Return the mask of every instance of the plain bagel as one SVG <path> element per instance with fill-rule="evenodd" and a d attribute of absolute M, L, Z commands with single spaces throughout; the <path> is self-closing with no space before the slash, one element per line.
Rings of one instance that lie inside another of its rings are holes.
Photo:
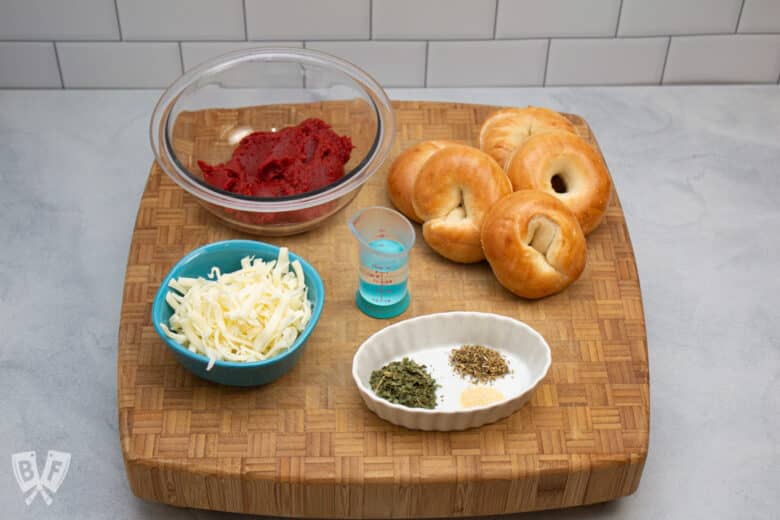
<path fill-rule="evenodd" d="M 459 144 L 453 141 L 439 140 L 430 140 L 421 142 L 409 148 L 399 155 L 393 163 L 390 169 L 387 180 L 387 191 L 390 199 L 395 207 L 410 219 L 419 223 L 424 222 L 415 212 L 411 202 L 414 183 L 423 165 L 436 152 L 446 147 Z"/>
<path fill-rule="evenodd" d="M 415 181 L 413 190 L 412 203 L 415 212 L 423 221 L 423 237 L 430 247 L 443 256 L 457 262 L 468 263 L 484 260 L 480 239 L 480 232 L 484 216 L 495 202 L 512 191 L 511 184 L 503 170 L 490 156 L 475 148 L 463 145 L 452 145 L 435 152 L 424 164 Z"/>
<path fill-rule="evenodd" d="M 534 189 L 544 191 L 558 198 L 574 213 L 586 235 L 593 231 L 600 224 L 610 200 L 612 189 L 612 184 L 609 173 L 600 153 L 577 135 L 562 131 L 553 131 L 534 135 L 526 140 L 509 159 L 506 170 L 515 191 L 519 190 Z"/>
<path fill-rule="evenodd" d="M 525 108 L 510 108 L 498 110 L 490 115 L 481 126 L 479 138 L 480 148 L 491 156 L 504 168 L 510 155 L 529 137 L 538 133 L 553 130 L 560 130 L 575 133 L 575 127 L 570 121 L 557 112 L 546 108 L 529 106 Z"/>
<path fill-rule="evenodd" d="M 498 281 L 506 288 L 515 294 L 527 298 L 541 298 L 561 291 L 577 280 L 584 268 L 586 260 L 586 241 L 576 217 L 556 198 L 539 190 L 522 190 L 505 197 L 493 206 L 484 219 L 481 236 L 484 253 Z"/>

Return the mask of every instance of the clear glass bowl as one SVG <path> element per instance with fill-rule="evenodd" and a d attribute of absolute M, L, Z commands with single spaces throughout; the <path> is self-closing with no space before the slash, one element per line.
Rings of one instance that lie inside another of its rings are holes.
<path fill-rule="evenodd" d="M 345 206 L 356 196 L 360 188 L 380 167 L 390 151 L 394 135 L 394 115 L 389 99 L 381 87 L 370 75 L 348 62 L 324 53 L 304 49 L 258 48 L 226 54 L 210 60 L 190 70 L 173 83 L 162 95 L 153 113 L 150 130 L 151 144 L 158 164 L 169 177 L 198 200 L 203 207 L 232 227 L 258 235 L 273 236 L 291 235 L 312 229 Z M 274 198 L 251 197 L 222 190 L 206 183 L 197 161 L 215 164 L 227 161 L 241 139 L 253 131 L 275 131 L 313 117 L 323 119 L 340 135 L 349 135 L 354 146 L 343 177 L 322 189 L 297 195 Z"/>

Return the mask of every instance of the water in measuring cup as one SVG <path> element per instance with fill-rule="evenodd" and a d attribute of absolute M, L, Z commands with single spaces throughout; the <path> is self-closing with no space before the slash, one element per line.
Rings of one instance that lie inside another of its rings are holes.
<path fill-rule="evenodd" d="M 407 291 L 408 265 L 406 255 L 389 258 L 376 253 L 394 254 L 392 255 L 403 253 L 405 249 L 403 244 L 391 239 L 381 238 L 369 242 L 369 248 L 361 248 L 360 259 L 360 265 L 359 290 L 363 298 L 374 305 L 392 305 L 403 299 Z"/>

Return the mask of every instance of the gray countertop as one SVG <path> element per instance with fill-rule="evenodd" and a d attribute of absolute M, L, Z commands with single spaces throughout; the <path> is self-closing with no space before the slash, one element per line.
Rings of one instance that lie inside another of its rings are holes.
<path fill-rule="evenodd" d="M 637 257 L 646 315 L 651 385 L 651 436 L 646 468 L 637 494 L 608 504 L 529 515 L 523 518 L 777 518 L 780 505 L 780 196 L 780 87 L 774 86 L 727 86 L 719 87 L 659 87 L 427 90 L 390 90 L 395 99 L 423 99 L 509 105 L 538 104 L 581 115 L 589 121 L 603 149 L 620 194 Z M 136 500 L 127 486 L 118 442 L 116 402 L 116 341 L 125 263 L 136 212 L 152 159 L 147 136 L 148 121 L 159 91 L 0 91 L 0 419 L 0 518 L 171 518 L 234 519 L 235 515 L 181 509 Z M 11 453 L 37 449 L 40 466 L 49 448 L 72 453 L 70 472 L 49 507 L 37 498 L 28 508 L 11 472 Z"/>

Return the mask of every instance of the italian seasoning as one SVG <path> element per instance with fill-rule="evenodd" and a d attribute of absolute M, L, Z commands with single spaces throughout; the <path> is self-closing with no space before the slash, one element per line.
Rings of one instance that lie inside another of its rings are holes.
<path fill-rule="evenodd" d="M 369 383 L 376 395 L 392 403 L 398 404 L 413 408 L 422 408 L 433 409 L 436 405 L 436 390 L 439 386 L 427 371 L 426 367 L 405 357 L 400 361 L 394 361 L 372 372 Z"/>
<path fill-rule="evenodd" d="M 509 367 L 505 358 L 496 350 L 480 345 L 465 345 L 459 348 L 451 350 L 449 357 L 449 362 L 454 371 L 461 376 L 469 379 L 474 383 L 488 383 L 509 373 Z"/>

